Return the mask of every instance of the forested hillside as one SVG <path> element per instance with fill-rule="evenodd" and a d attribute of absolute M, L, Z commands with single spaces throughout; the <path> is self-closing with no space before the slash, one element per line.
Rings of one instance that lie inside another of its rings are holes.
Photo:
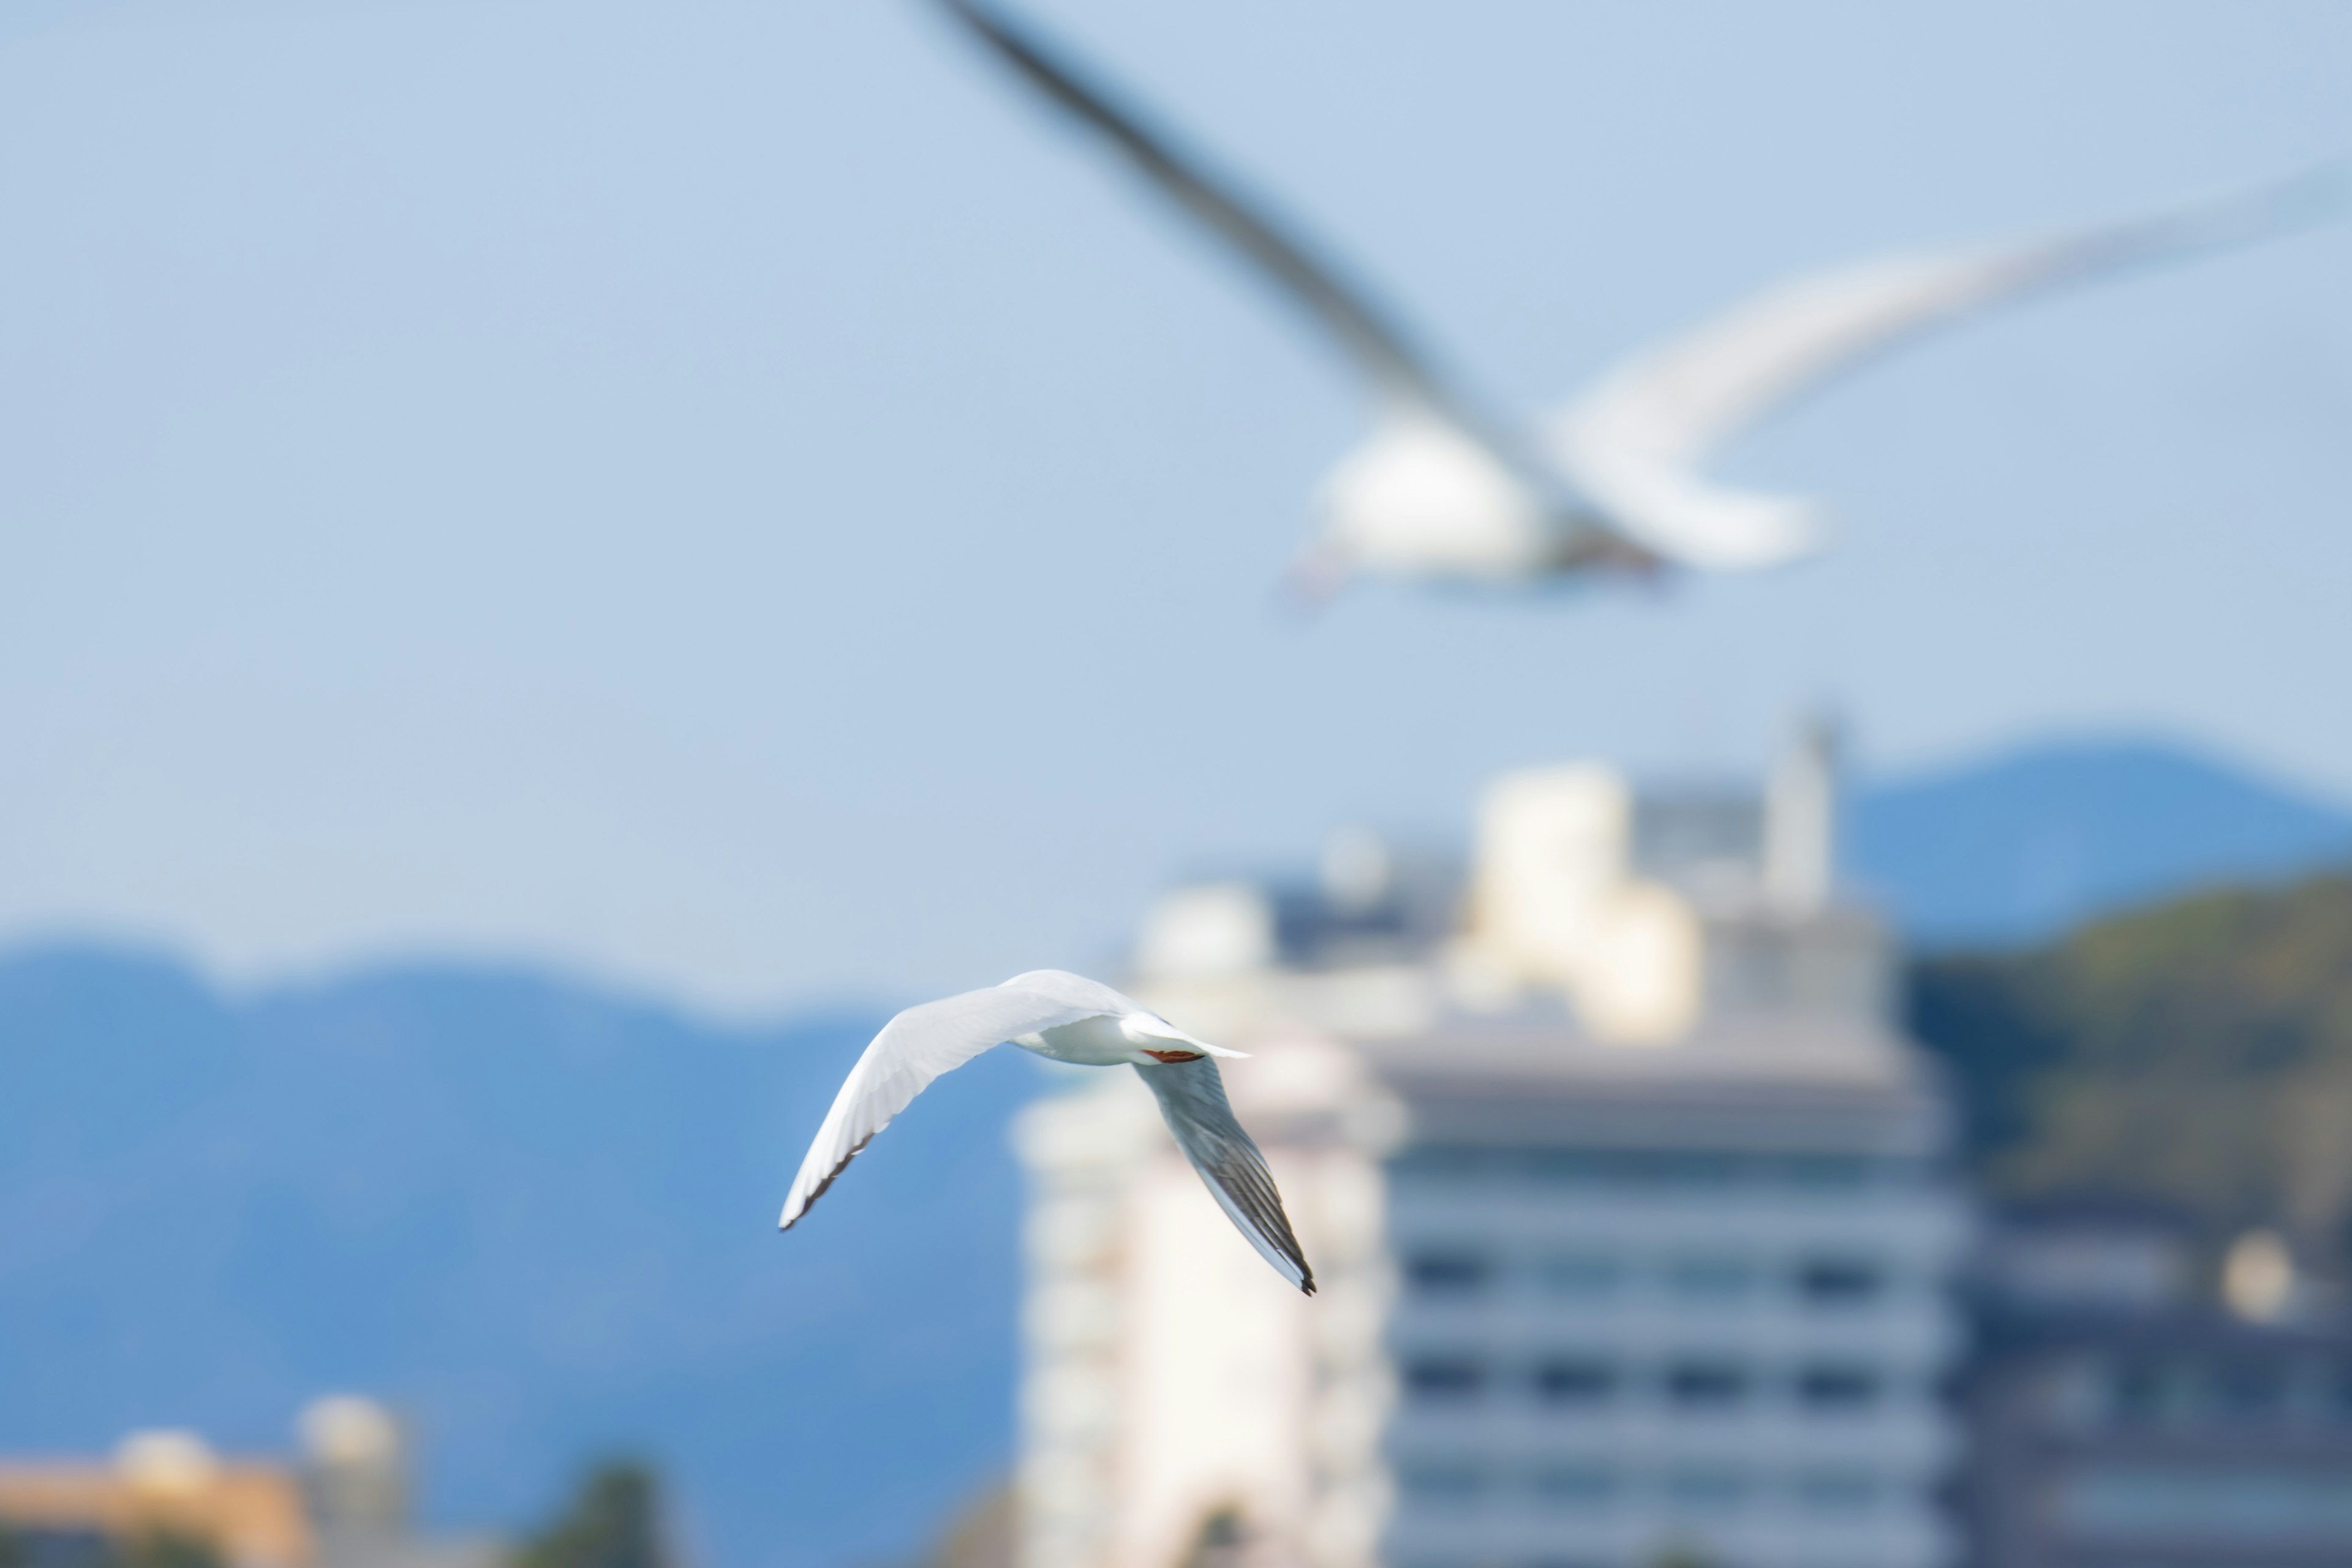
<path fill-rule="evenodd" d="M 2334 875 L 2276 889 L 2208 893 L 2093 923 L 2049 947 L 2014 955 L 1928 957 L 1913 969 L 1912 1024 L 1918 1036 L 1950 1063 L 1967 1105 L 1971 1150 L 1993 1190 L 2014 1195 L 2090 1190 L 2144 1194 L 2179 1201 L 2219 1228 L 2254 1223 L 2289 1225 L 2305 1243 L 2346 1258 L 2352 1212 L 2352 876 Z"/>

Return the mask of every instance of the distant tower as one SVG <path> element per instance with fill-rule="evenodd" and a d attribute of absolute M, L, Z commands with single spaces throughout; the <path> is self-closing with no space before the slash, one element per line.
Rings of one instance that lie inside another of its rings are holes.
<path fill-rule="evenodd" d="M 407 1525 L 406 1448 L 397 1422 L 380 1404 L 352 1395 L 336 1395 L 318 1399 L 306 1408 L 299 1418 L 305 1489 L 327 1568 L 382 1558 L 404 1539 Z"/>
<path fill-rule="evenodd" d="M 1772 768 L 1767 794 L 1765 834 L 1765 888 L 1769 901 L 1778 911 L 1798 917 L 1815 915 L 1829 906 L 1834 889 L 1839 736 L 1834 721 L 1818 711 L 1799 720 Z"/>

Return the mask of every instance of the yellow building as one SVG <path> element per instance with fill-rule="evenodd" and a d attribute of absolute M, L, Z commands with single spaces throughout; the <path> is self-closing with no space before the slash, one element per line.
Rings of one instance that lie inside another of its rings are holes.
<path fill-rule="evenodd" d="M 210 1552 L 225 1568 L 498 1568 L 508 1552 L 495 1538 L 419 1534 L 409 1519 L 409 1447 L 397 1417 L 373 1400 L 346 1394 L 316 1399 L 300 1414 L 298 1455 L 287 1459 L 225 1459 L 192 1432 L 154 1431 L 133 1434 L 106 1460 L 0 1459 L 0 1528 L 26 1549 L 19 1568 L 107 1568 L 129 1546 L 159 1539 L 189 1542 Z"/>
<path fill-rule="evenodd" d="M 299 1479 L 290 1466 L 268 1461 L 223 1458 L 192 1433 L 158 1431 L 134 1434 L 119 1447 L 111 1462 L 68 1459 L 0 1462 L 0 1525 L 34 1544 L 36 1560 L 66 1563 L 100 1556 L 106 1549 L 160 1535 L 187 1539 L 208 1546 L 228 1568 L 311 1568 L 316 1552 Z"/>

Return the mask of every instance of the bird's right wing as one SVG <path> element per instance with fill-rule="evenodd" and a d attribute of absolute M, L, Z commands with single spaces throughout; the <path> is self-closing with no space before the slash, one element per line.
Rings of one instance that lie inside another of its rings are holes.
<path fill-rule="evenodd" d="M 1228 1216 L 1265 1260 L 1307 1295 L 1315 1294 L 1315 1280 L 1290 1226 L 1263 1155 L 1233 1113 L 1214 1059 L 1203 1058 L 1185 1063 L 1135 1068 L 1154 1094 L 1176 1142 Z"/>
<path fill-rule="evenodd" d="M 1880 258 L 1800 277 L 1757 294 L 1687 333 L 1622 363 L 1546 424 L 1547 447 L 1580 489 L 1638 539 L 1688 564 L 1717 569 L 1756 568 L 1805 553 L 1818 544 L 1823 527 L 1816 506 L 1805 500 L 1737 489 L 1706 481 L 1697 468 L 1722 443 L 1770 412 L 1919 331 L 2054 287 L 2159 260 L 2255 239 L 2343 205 L 2345 172 L 2333 167 L 2278 185 L 2149 218 L 2004 245 Z"/>
<path fill-rule="evenodd" d="M 1341 281 L 1338 270 L 1261 209 L 1212 176 L 1130 101 L 1078 64 L 1066 49 L 1047 43 L 1036 28 L 981 0 L 938 0 L 944 9 L 1040 92 L 1107 140 L 1167 196 L 1260 268 L 1271 280 L 1331 332 L 1387 395 L 1401 400 L 1458 414 L 1425 360 L 1362 291 Z"/>
<path fill-rule="evenodd" d="M 869 1044 L 844 1082 L 795 1178 L 781 1215 L 780 1228 L 790 1228 L 830 1185 L 855 1155 L 931 1081 L 1006 1039 L 1094 1016 L 1106 1009 L 1015 981 L 908 1008 L 894 1016 Z"/>

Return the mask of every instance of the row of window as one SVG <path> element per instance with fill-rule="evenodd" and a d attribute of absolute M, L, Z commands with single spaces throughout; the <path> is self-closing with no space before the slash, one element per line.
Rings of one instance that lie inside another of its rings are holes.
<path fill-rule="evenodd" d="M 1844 1308 L 1866 1304 L 1880 1299 L 1890 1288 L 1891 1271 L 1876 1260 L 1854 1256 L 1814 1256 L 1775 1264 L 1735 1255 L 1692 1255 L 1636 1266 L 1627 1260 L 1600 1253 L 1559 1253 L 1510 1261 L 1470 1247 L 1419 1247 L 1407 1253 L 1402 1268 L 1405 1283 L 1414 1296 L 1431 1300 L 1472 1299 L 1523 1282 L 1554 1297 L 1601 1298 L 1638 1285 L 1693 1301 L 1728 1302 L 1755 1299 L 1768 1289 L 1790 1294 L 1810 1306 Z"/>
<path fill-rule="evenodd" d="M 2300 1421 L 2352 1419 L 2352 1365 L 2290 1364 L 2276 1362 L 2134 1359 L 2109 1368 L 2101 1387 L 2103 1415 L 2117 1426 L 2218 1421 L 2249 1425 L 2290 1424 Z"/>
<path fill-rule="evenodd" d="M 2108 1547 L 2128 1544 L 2158 1547 L 2187 1538 L 2207 1550 L 2236 1548 L 2249 1559 L 2332 1563 L 2352 1560 L 2352 1471 L 2340 1465 L 2329 1467 L 2262 1465 L 2235 1460 L 2199 1465 L 2129 1462 L 2093 1466 L 2065 1478 L 2053 1491 L 2053 1510 L 2072 1534 Z"/>
<path fill-rule="evenodd" d="M 1559 1465 L 1514 1469 L 1466 1458 L 1413 1458 L 1396 1466 L 1398 1490 L 1405 1503 L 1433 1508 L 1528 1506 L 1597 1512 L 1626 1505 L 1725 1512 L 1748 1507 L 1791 1507 L 1816 1512 L 1861 1512 L 1884 1505 L 1903 1490 L 1888 1479 L 1867 1470 L 1842 1468 L 1760 1475 L 1727 1468 L 1685 1468 L 1654 1474 L 1625 1472 L 1598 1466 Z"/>
<path fill-rule="evenodd" d="M 1868 1366 L 1843 1362 L 1809 1364 L 1770 1376 L 1732 1360 L 1692 1358 L 1636 1373 L 1598 1357 L 1559 1356 L 1505 1369 L 1469 1354 L 1423 1353 L 1406 1356 L 1401 1364 L 1401 1383 L 1409 1401 L 1433 1406 L 1468 1405 L 1493 1395 L 1528 1394 L 1543 1405 L 1591 1408 L 1646 1392 L 1673 1407 L 1695 1410 L 1728 1410 L 1766 1395 L 1786 1396 L 1803 1408 L 1826 1412 L 1859 1411 L 1875 1406 L 1890 1393 L 1889 1379 Z"/>
<path fill-rule="evenodd" d="M 1390 1162 L 1391 1176 L 1408 1187 L 1419 1180 L 1445 1184 L 1466 1182 L 1665 1190 L 1717 1190 L 1739 1187 L 1828 1193 L 1923 1186 L 1936 1179 L 1935 1168 L 1919 1161 L 1885 1156 L 1608 1149 L 1537 1149 L 1424 1143 L 1406 1150 Z"/>

